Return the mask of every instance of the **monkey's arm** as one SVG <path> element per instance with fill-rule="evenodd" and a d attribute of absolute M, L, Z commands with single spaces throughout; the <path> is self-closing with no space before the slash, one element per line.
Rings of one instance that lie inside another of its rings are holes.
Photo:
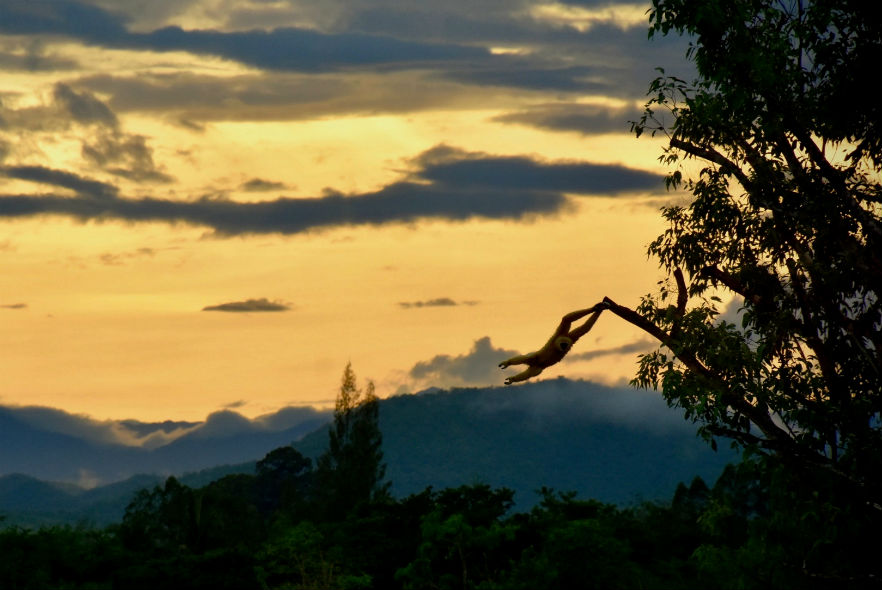
<path fill-rule="evenodd" d="M 568 313 L 562 317 L 561 321 L 552 337 L 552 340 L 558 336 L 564 335 L 568 335 L 572 322 L 576 321 L 593 312 L 598 312 L 607 309 L 607 305 L 601 302 L 592 307 L 575 311 Z"/>
<path fill-rule="evenodd" d="M 543 369 L 539 367 L 529 366 L 526 370 L 513 376 L 509 377 L 505 379 L 505 384 L 509 385 L 516 382 L 525 381 L 541 373 Z"/>
<path fill-rule="evenodd" d="M 601 302 L 589 308 L 584 309 L 571 312 L 563 316 L 561 323 L 568 322 L 566 323 L 571 323 L 580 319 L 593 312 L 598 313 L 608 308 L 608 304 Z"/>
<path fill-rule="evenodd" d="M 528 363 L 534 359 L 536 355 L 536 352 L 532 352 L 530 353 L 516 356 L 502 362 L 498 364 L 500 368 L 505 368 L 511 365 L 522 364 Z"/>
<path fill-rule="evenodd" d="M 574 342 L 589 332 L 598 319 L 603 309 L 592 312 L 593 313 L 584 324 L 570 332 L 569 336 Z"/>

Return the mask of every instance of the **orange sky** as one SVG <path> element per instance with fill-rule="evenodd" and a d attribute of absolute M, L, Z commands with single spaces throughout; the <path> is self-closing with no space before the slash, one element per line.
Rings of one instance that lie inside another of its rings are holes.
<path fill-rule="evenodd" d="M 660 141 L 630 135 L 628 121 L 639 116 L 654 66 L 683 69 L 684 42 L 646 40 L 646 5 L 460 0 L 417 7 L 401 0 L 308 2 L 207 0 L 68 0 L 0 5 L 0 405 L 45 405 L 102 418 L 197 419 L 226 406 L 252 417 L 288 405 L 332 403 L 344 365 L 350 361 L 359 377 L 373 379 L 381 396 L 431 387 L 501 384 L 506 374 L 495 366 L 503 357 L 542 345 L 562 314 L 609 297 L 628 306 L 653 290 L 662 273 L 646 255 L 646 244 L 664 229 L 657 208 L 668 198 L 661 185 Z M 572 353 L 599 352 L 592 360 L 564 362 L 543 374 L 619 383 L 633 376 L 637 351 L 650 349 L 637 329 L 604 316 Z"/>

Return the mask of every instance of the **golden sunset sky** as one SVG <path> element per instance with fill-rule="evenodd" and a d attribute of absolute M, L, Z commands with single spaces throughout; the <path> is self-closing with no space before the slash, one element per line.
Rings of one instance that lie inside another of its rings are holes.
<path fill-rule="evenodd" d="M 634 138 L 627 121 L 639 118 L 655 66 L 686 76 L 685 39 L 647 39 L 648 3 L 522 0 L 323 0 L 0 0 L 0 405 L 45 405 L 103 418 L 198 419 L 224 407 L 252 417 L 289 405 L 332 404 L 347 361 L 361 379 L 372 379 L 381 397 L 433 387 L 501 385 L 507 373 L 495 366 L 503 358 L 541 346 L 564 313 L 610 298 L 633 307 L 663 276 L 645 248 L 664 228 L 658 206 L 677 196 L 663 192 L 660 139 Z M 542 374 L 621 384 L 634 375 L 637 354 L 653 347 L 638 330 L 606 315 L 563 362 Z"/>

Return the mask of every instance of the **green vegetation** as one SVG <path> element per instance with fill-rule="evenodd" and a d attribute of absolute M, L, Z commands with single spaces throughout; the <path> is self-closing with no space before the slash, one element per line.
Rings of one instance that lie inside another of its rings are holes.
<path fill-rule="evenodd" d="M 715 586 L 737 583 L 780 588 L 799 585 L 866 586 L 882 584 L 877 558 L 882 548 L 878 533 L 882 518 L 882 141 L 880 103 L 872 91 L 882 53 L 882 14 L 878 4 L 849 0 L 652 0 L 650 34 L 686 33 L 691 39 L 687 55 L 695 64 L 699 77 L 691 82 L 663 75 L 653 82 L 644 116 L 632 126 L 636 133 L 662 134 L 669 140 L 661 160 L 672 168 L 666 185 L 691 193 L 688 203 L 663 208 L 669 228 L 648 247 L 670 276 L 656 296 L 647 296 L 635 311 L 608 301 L 611 311 L 657 338 L 662 347 L 642 357 L 635 384 L 660 389 L 670 405 L 680 407 L 714 446 L 719 438 L 729 439 L 753 460 L 739 467 L 736 476 L 756 488 L 757 503 L 721 492 L 698 521 L 720 537 L 702 545 L 694 554 L 701 567 L 716 571 Z M 740 327 L 719 317 L 721 295 L 740 301 Z"/>
<path fill-rule="evenodd" d="M 539 489 L 540 500 L 529 512 L 513 512 L 514 492 L 480 483 L 420 492 L 397 500 L 387 493 L 377 399 L 355 388 L 355 376 L 347 366 L 325 453 L 314 463 L 291 446 L 275 449 L 258 462 L 254 474 L 230 474 L 200 487 L 190 487 L 170 476 L 164 484 L 136 492 L 120 523 L 102 529 L 62 526 L 27 529 L 11 526 L 0 529 L 0 588 L 363 588 L 401 589 L 750 588 L 810 588 L 843 587 L 843 578 L 815 576 L 804 564 L 850 572 L 851 587 L 868 586 L 878 548 L 865 542 L 875 523 L 854 518 L 861 508 L 831 510 L 808 502 L 785 469 L 770 470 L 767 462 L 751 461 L 728 467 L 711 489 L 698 477 L 688 486 L 680 483 L 670 503 L 645 502 L 627 507 L 576 498 L 576 493 Z M 830 483 L 820 476 L 818 486 Z"/>
<path fill-rule="evenodd" d="M 327 494 L 315 494 L 316 473 L 298 452 L 287 446 L 268 454 L 256 475 L 231 475 L 196 490 L 169 478 L 164 485 L 136 494 L 122 523 L 102 530 L 61 526 L 31 530 L 14 527 L 0 529 L 0 585 L 4 588 L 366 588 L 401 589 L 750 588 L 813 588 L 872 587 L 866 565 L 873 563 L 879 549 L 867 541 L 870 524 L 852 518 L 853 514 L 838 516 L 809 511 L 794 502 L 787 473 L 768 473 L 756 462 L 729 467 L 711 489 L 699 477 L 688 486 L 681 484 L 670 503 L 644 503 L 625 508 L 543 488 L 541 502 L 528 512 L 511 513 L 512 491 L 476 484 L 436 491 L 429 489 L 396 501 L 380 494 L 354 505 L 352 510 L 334 515 L 327 512 Z M 851 573 L 850 583 L 816 576 L 805 570 L 805 557 L 817 565 L 832 562 Z"/>
<path fill-rule="evenodd" d="M 174 480 L 135 495 L 121 524 L 101 530 L 64 527 L 0 530 L 0 584 L 3 588 L 114 587 L 501 589 L 534 588 L 877 588 L 882 585 L 880 529 L 882 524 L 882 192 L 879 181 L 882 159 L 879 103 L 868 90 L 882 57 L 882 23 L 874 3 L 856 1 L 654 0 L 651 18 L 653 33 L 688 32 L 699 79 L 692 83 L 663 76 L 652 84 L 653 97 L 635 131 L 666 134 L 671 141 L 663 159 L 674 166 L 690 158 L 703 162 L 693 179 L 677 167 L 667 181 L 692 193 L 690 204 L 664 209 L 671 228 L 649 247 L 674 279 L 633 311 L 608 300 L 610 310 L 658 338 L 663 347 L 642 359 L 636 384 L 661 388 L 668 403 L 682 408 L 707 439 L 729 438 L 746 451 L 744 462 L 729 467 L 710 489 L 700 478 L 678 488 L 670 503 L 621 507 L 546 489 L 530 512 L 512 513 L 512 490 L 477 484 L 421 492 L 394 500 L 385 481 L 378 403 L 372 393 L 358 390 L 350 367 L 345 372 L 327 449 L 316 465 L 290 446 L 273 451 L 257 464 L 256 474 L 229 475 L 197 489 Z M 719 319 L 720 291 L 743 298 L 741 327 Z"/>
<path fill-rule="evenodd" d="M 749 452 L 772 457 L 805 474 L 823 471 L 854 501 L 882 506 L 882 225 L 882 116 L 877 98 L 870 92 L 882 52 L 882 14 L 877 3 L 835 0 L 789 1 L 755 0 L 653 0 L 650 34 L 686 33 L 692 38 L 688 53 L 700 76 L 692 83 L 663 75 L 651 84 L 651 99 L 634 132 L 666 135 L 669 142 L 661 159 L 672 167 L 667 186 L 691 192 L 690 203 L 662 209 L 670 228 L 648 247 L 672 277 L 656 297 L 647 296 L 636 311 L 612 304 L 611 310 L 656 337 L 663 347 L 643 357 L 635 384 L 660 388 L 669 403 L 682 408 L 708 439 L 729 438 Z M 720 319 L 717 305 L 722 294 L 741 302 L 740 326 Z"/>

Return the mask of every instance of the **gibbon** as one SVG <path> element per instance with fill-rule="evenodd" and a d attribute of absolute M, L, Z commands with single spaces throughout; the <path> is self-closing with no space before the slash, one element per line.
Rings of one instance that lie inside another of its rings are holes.
<path fill-rule="evenodd" d="M 505 379 L 506 385 L 526 380 L 538 375 L 546 368 L 561 361 L 573 346 L 575 342 L 592 328 L 602 311 L 609 308 L 606 303 L 600 303 L 590 308 L 576 311 L 564 315 L 560 323 L 554 333 L 545 345 L 537 351 L 522 355 L 518 355 L 500 363 L 499 367 L 504 369 L 511 365 L 525 364 L 529 367 L 522 372 Z M 571 324 L 589 314 L 593 314 L 582 325 L 570 331 Z"/>

